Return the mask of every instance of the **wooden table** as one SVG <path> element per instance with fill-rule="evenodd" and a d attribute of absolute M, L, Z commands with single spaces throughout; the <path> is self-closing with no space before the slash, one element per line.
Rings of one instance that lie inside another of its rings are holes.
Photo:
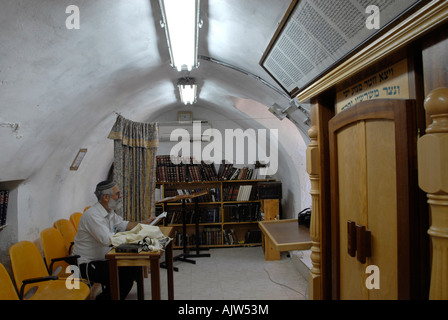
<path fill-rule="evenodd" d="M 165 251 L 166 269 L 167 267 L 168 299 L 174 300 L 173 264 L 173 241 L 170 242 L 163 251 L 151 252 L 142 251 L 139 253 L 116 253 L 114 248 L 105 256 L 109 261 L 111 298 L 114 300 L 119 300 L 119 277 L 118 268 L 131 266 L 150 267 L 151 285 L 152 300 L 161 300 L 160 275 L 160 259 Z M 143 267 L 137 280 L 137 284 L 138 300 L 144 300 L 144 284 Z M 173 238 L 174 229 L 171 227 L 160 227 L 163 234 L 168 237 Z"/>
<path fill-rule="evenodd" d="M 287 220 L 282 220 L 260 221 L 259 226 L 263 234 L 264 243 L 265 259 L 271 261 L 280 259 L 280 252 L 294 250 L 306 250 L 311 248 L 311 241 L 309 228 L 298 224 L 298 219 L 289 219 Z"/>

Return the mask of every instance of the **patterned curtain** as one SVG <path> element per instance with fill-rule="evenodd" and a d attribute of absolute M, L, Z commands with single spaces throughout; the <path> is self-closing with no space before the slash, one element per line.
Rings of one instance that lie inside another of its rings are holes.
<path fill-rule="evenodd" d="M 114 140 L 114 179 L 118 184 L 123 195 L 123 210 L 122 214 L 123 218 L 129 221 L 140 221 L 155 215 L 155 197 L 154 197 L 156 181 L 156 156 L 158 144 L 158 123 L 140 123 L 131 121 L 119 115 L 108 137 Z"/>

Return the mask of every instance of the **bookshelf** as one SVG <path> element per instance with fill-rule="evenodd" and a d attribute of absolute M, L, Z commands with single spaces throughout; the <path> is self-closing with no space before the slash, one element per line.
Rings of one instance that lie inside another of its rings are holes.
<path fill-rule="evenodd" d="M 262 245 L 261 231 L 258 226 L 258 221 L 262 220 L 263 201 L 258 198 L 257 183 L 276 180 L 266 179 L 258 173 L 262 165 L 258 163 L 254 165 L 238 168 L 231 164 L 221 163 L 217 171 L 215 164 L 207 164 L 203 162 L 196 162 L 191 157 L 186 165 L 185 160 L 178 164 L 174 164 L 169 155 L 160 155 L 156 157 L 157 167 L 156 175 L 157 179 L 156 194 L 156 201 L 160 201 L 156 206 L 156 212 L 168 212 L 163 225 L 174 227 L 176 232 L 174 242 L 175 249 L 186 246 L 190 248 L 197 247 L 197 240 L 201 248 L 214 247 L 247 246 Z M 185 197 L 186 229 L 186 239 L 183 239 L 183 223 L 182 202 L 178 196 Z M 187 198 L 193 194 L 202 194 L 194 198 Z M 199 228 L 197 233 L 196 220 Z M 171 201 L 174 197 L 176 201 Z M 199 237 L 195 236 L 199 232 Z"/>
<path fill-rule="evenodd" d="M 8 191 L 7 209 L 5 203 L 5 191 L 3 194 L 3 205 L 0 204 L 3 208 L 4 212 L 6 212 L 6 215 L 3 215 L 3 224 L 0 228 L 0 263 L 2 263 L 6 266 L 10 266 L 9 249 L 14 243 L 18 242 L 18 234 L 19 236 L 18 227 L 19 223 L 18 218 L 18 211 L 19 191 L 20 187 L 24 180 L 9 180 L 7 181 L 0 181 L 0 190 Z"/>
<path fill-rule="evenodd" d="M 187 247 L 196 247 L 195 219 L 199 219 L 200 247 L 220 247 L 261 245 L 261 233 L 257 222 L 262 220 L 262 200 L 258 200 L 256 189 L 258 182 L 268 181 L 264 179 L 252 180 L 211 181 L 193 182 L 158 182 L 157 187 L 160 191 L 161 199 L 169 198 L 184 194 L 186 195 L 206 191 L 205 195 L 198 197 L 198 210 L 195 210 L 196 202 L 186 200 L 187 238 Z M 164 202 L 156 205 L 158 212 L 168 212 L 164 225 L 174 227 L 176 232 L 174 242 L 176 248 L 183 247 L 182 231 L 182 201 Z M 227 198 L 226 194 L 233 194 Z"/>
<path fill-rule="evenodd" d="M 6 222 L 7 220 L 7 213 L 9 198 L 9 190 L 0 190 L 0 231 L 6 228 L 7 226 Z"/>

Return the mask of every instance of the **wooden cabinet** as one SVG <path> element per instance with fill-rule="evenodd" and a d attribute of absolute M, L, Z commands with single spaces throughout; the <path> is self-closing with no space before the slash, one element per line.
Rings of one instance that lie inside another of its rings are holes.
<path fill-rule="evenodd" d="M 378 100 L 363 103 L 337 115 L 329 123 L 331 190 L 332 215 L 331 220 L 332 250 L 332 295 L 334 299 L 407 299 L 411 297 L 412 280 L 412 254 L 414 214 L 412 191 L 414 185 L 415 155 L 417 130 L 415 128 L 415 103 L 410 100 Z M 374 266 L 377 273 L 378 288 L 373 289 L 365 284 L 371 274 L 367 266 Z"/>

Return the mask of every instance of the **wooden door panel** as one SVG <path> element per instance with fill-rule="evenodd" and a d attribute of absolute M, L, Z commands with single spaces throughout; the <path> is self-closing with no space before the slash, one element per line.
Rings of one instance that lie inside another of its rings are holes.
<path fill-rule="evenodd" d="M 413 129 L 413 121 L 414 102 L 409 100 L 377 100 L 363 103 L 337 115 L 329 123 L 330 165 L 332 195 L 331 216 L 332 258 L 332 296 L 336 299 L 393 299 L 409 297 L 410 267 L 410 258 L 409 219 L 410 215 L 409 184 L 410 169 L 408 158 L 414 156 L 409 136 Z M 347 220 L 354 221 L 371 231 L 372 253 L 364 265 L 347 253 Z M 380 289 L 367 289 L 365 282 L 368 275 L 365 271 L 368 265 L 377 265 L 380 271 Z"/>
<path fill-rule="evenodd" d="M 368 221 L 366 225 L 371 232 L 372 249 L 372 253 L 371 257 L 367 259 L 366 265 L 377 265 L 380 271 L 380 290 L 368 290 L 369 295 L 369 299 L 397 299 L 397 205 L 396 178 L 395 129 L 394 122 L 389 120 L 372 120 L 366 122 L 366 148 L 367 170 L 367 184 L 368 196 L 367 201 Z"/>
<path fill-rule="evenodd" d="M 341 299 L 356 299 L 367 298 L 367 294 L 362 286 L 363 270 L 362 266 L 352 257 L 347 254 L 347 221 L 360 221 L 366 204 L 365 157 L 365 122 L 358 122 L 340 131 L 337 136 L 338 152 L 338 170 L 339 208 L 339 230 L 340 238 L 339 249 L 341 253 L 340 258 L 340 273 Z"/>

